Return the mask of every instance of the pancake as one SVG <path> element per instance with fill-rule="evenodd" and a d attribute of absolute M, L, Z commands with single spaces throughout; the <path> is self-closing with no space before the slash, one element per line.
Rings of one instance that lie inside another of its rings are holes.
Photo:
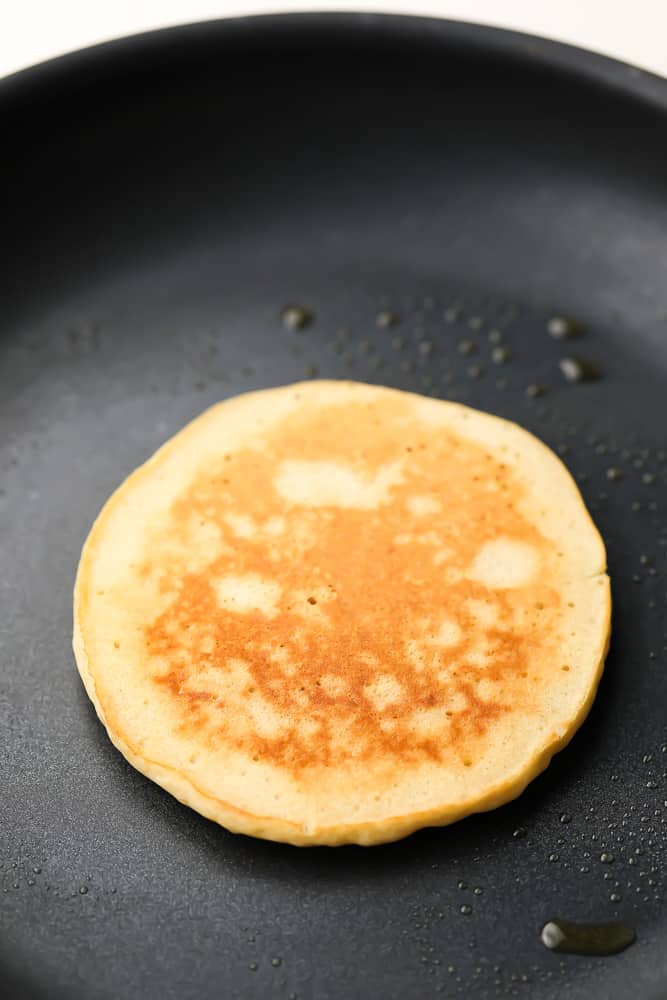
<path fill-rule="evenodd" d="M 491 809 L 517 796 L 573 735 L 590 708 L 601 675 L 610 632 L 610 592 L 602 541 L 567 470 L 551 450 L 519 426 L 461 405 L 360 383 L 316 381 L 237 396 L 213 407 L 181 431 L 123 483 L 103 508 L 84 546 L 75 586 L 74 651 L 82 680 L 112 741 L 133 766 L 191 807 L 232 831 L 299 845 L 387 842 L 425 826 L 448 824 L 473 812 Z"/>

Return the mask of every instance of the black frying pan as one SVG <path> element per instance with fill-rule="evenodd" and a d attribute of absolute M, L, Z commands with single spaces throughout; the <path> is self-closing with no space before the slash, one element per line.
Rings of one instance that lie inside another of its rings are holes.
<path fill-rule="evenodd" d="M 1 976 L 8 997 L 127 998 L 420 998 L 436 995 L 654 999 L 667 995 L 667 921 L 663 896 L 667 840 L 665 587 L 667 459 L 667 83 L 626 66 L 562 46 L 510 33 L 428 20 L 328 15 L 250 19 L 174 29 L 95 48 L 19 74 L 0 85 L 2 224 L 0 395 L 0 741 Z M 376 381 L 462 400 L 519 421 L 564 454 L 607 541 L 615 602 L 614 641 L 598 700 L 580 734 L 518 801 L 502 809 L 386 847 L 300 850 L 230 835 L 187 809 L 131 769 L 109 743 L 84 694 L 70 652 L 71 586 L 81 544 L 96 512 L 117 482 L 187 420 L 220 397 L 316 374 Z M 560 956 L 543 948 L 539 929 L 552 915 L 577 920 L 621 920 L 637 930 L 637 943 L 613 958 Z M 598 367 L 598 380 L 569 383 L 557 366 L 564 357 L 582 358 Z M 279 314 L 288 302 L 312 309 L 314 321 L 299 333 L 284 328 Z M 375 322 L 381 309 L 395 312 L 394 326 Z M 502 364 L 491 352 L 501 344 L 512 353 Z M 556 340 L 552 332 L 585 332 L 577 339 Z"/>

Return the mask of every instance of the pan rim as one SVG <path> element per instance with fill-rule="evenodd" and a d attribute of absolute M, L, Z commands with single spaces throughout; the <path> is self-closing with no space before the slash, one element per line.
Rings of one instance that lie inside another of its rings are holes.
<path fill-rule="evenodd" d="M 112 67 L 114 63 L 151 55 L 168 45 L 196 44 L 212 32 L 226 36 L 225 41 L 244 40 L 261 32 L 275 36 L 310 29 L 326 37 L 330 30 L 392 35 L 410 41 L 427 40 L 462 48 L 482 50 L 529 65 L 537 65 L 580 78 L 583 82 L 596 83 L 667 111 L 667 79 L 629 63 L 578 46 L 529 33 L 472 22 L 406 14 L 318 11 L 293 13 L 259 14 L 183 23 L 119 37 L 74 50 L 16 71 L 0 79 L 0 108 L 29 91 L 76 79 L 90 68 L 92 63 Z"/>

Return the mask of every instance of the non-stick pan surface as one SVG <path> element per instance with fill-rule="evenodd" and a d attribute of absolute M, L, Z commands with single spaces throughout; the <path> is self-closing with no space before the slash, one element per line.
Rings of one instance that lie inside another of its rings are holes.
<path fill-rule="evenodd" d="M 362 16 L 307 16 L 247 20 L 176 29 L 93 49 L 18 75 L 0 86 L 2 294 L 0 300 L 0 913 L 3 996 L 78 1000 L 240 998 L 560 997 L 649 999 L 667 996 L 667 916 L 664 903 L 667 836 L 666 728 L 667 384 L 667 83 L 589 54 L 518 35 L 442 22 Z M 82 690 L 70 649 L 72 583 L 81 544 L 100 505 L 123 477 L 190 418 L 221 397 L 315 375 L 379 382 L 461 400 L 521 422 L 559 451 L 579 482 L 607 542 L 615 605 L 613 643 L 598 699 L 580 734 L 518 801 L 494 812 L 380 848 L 297 849 L 230 835 L 181 805 L 131 769 L 110 744 Z M 562 956 L 544 949 L 539 929 L 550 917 L 622 921 L 638 931 L 635 945 L 613 958 Z M 598 369 L 597 380 L 569 383 L 557 366 L 564 357 L 584 358 Z M 312 310 L 313 322 L 298 333 L 283 327 L 280 310 L 290 302 Z"/>

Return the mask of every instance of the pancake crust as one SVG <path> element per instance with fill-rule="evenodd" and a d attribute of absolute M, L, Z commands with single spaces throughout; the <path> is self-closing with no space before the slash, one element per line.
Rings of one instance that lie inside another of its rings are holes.
<path fill-rule="evenodd" d="M 233 831 L 296 844 L 380 843 L 497 806 L 518 795 L 573 735 L 590 708 L 603 667 L 610 631 L 610 591 L 603 543 L 569 474 L 555 454 L 519 426 L 460 405 L 360 383 L 321 381 L 246 394 L 216 405 L 180 432 L 125 481 L 105 505 L 85 543 L 74 590 L 74 653 L 84 684 L 114 744 L 135 767 L 191 807 Z"/>

